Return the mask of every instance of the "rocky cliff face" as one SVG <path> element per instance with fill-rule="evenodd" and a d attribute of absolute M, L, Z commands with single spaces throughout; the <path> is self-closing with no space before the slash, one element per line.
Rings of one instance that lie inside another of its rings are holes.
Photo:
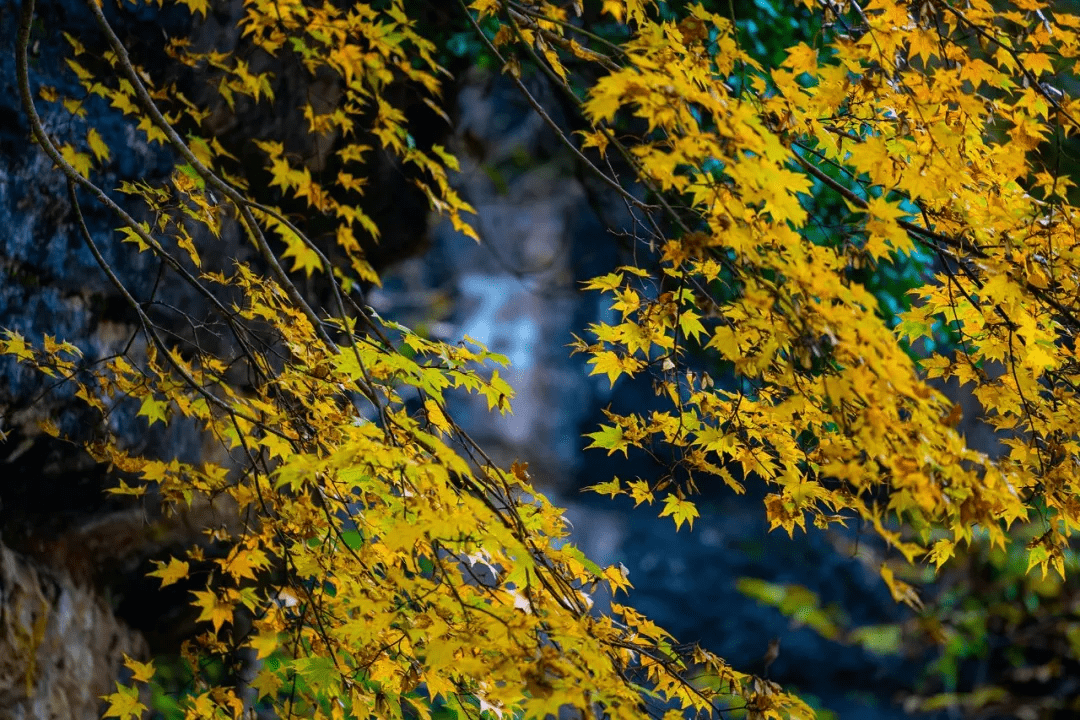
<path fill-rule="evenodd" d="M 124 654 L 144 658 L 149 652 L 146 640 L 115 613 L 120 596 L 104 599 L 103 576 L 134 571 L 148 548 L 162 549 L 151 541 L 147 518 L 140 510 L 105 498 L 106 473 L 73 447 L 37 431 L 36 420 L 50 414 L 64 431 L 84 438 L 97 421 L 78 411 L 68 388 L 48 394 L 42 378 L 9 361 L 0 362 L 0 405 L 6 442 L 0 444 L 0 712 L 0 718 L 98 718 L 101 695 L 112 690 Z M 19 103 L 13 57 L 20 3 L 0 2 L 0 228 L 0 326 L 39 340 L 44 333 L 74 341 L 92 360 L 121 350 L 135 328 L 114 298 L 94 260 L 76 233 L 62 178 L 29 139 L 29 126 Z M 73 95 L 77 88 L 70 74 L 61 72 L 64 29 L 91 43 L 93 21 L 81 2 L 42 3 L 30 61 L 33 86 L 49 85 Z M 90 102 L 96 125 L 109 145 L 123 149 L 106 184 L 113 188 L 123 179 L 160 176 L 168 166 L 165 157 L 141 142 L 117 114 Z M 119 243 L 102 242 L 106 256 L 128 282 L 143 292 L 153 283 L 158 270 L 148 257 L 119 247 Z M 40 110 L 51 132 L 86 133 L 86 125 L 41 103 Z M 181 453 L 197 452 L 183 432 L 156 433 L 139 439 L 132 430 L 133 443 L 167 443 Z M 116 223 L 89 205 L 86 217 L 95 236 L 107 239 Z M 134 417 L 121 408 L 111 422 L 124 428 Z M 139 18 L 129 16 L 126 31 L 138 31 Z"/>
<path fill-rule="evenodd" d="M 0 548 L 0 718 L 15 720 L 61 720 L 98 718 L 101 695 L 112 689 L 124 655 L 137 658 L 148 656 L 147 644 L 142 635 L 119 620 L 102 598 L 91 589 L 73 582 L 70 577 L 34 563 L 6 548 Z"/>

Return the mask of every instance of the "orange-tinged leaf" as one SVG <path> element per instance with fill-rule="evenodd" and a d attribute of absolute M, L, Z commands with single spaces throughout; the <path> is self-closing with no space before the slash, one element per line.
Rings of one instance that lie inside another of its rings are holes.
<path fill-rule="evenodd" d="M 1054 73 L 1050 55 L 1039 52 L 1028 52 L 1023 57 L 1023 66 L 1037 77 L 1044 73 Z"/>

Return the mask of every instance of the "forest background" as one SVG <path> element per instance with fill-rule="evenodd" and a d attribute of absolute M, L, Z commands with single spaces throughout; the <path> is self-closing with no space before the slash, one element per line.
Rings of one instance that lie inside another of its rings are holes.
<path fill-rule="evenodd" d="M 73 3 L 3 4 L 6 90 L 3 307 L 8 481 L 2 492 L 5 672 L 0 697 L 13 717 L 114 715 L 373 714 L 382 717 L 541 715 L 554 709 L 660 715 L 676 706 L 735 715 L 822 715 L 896 717 L 906 711 L 1035 718 L 1073 713 L 1079 632 L 1068 542 L 1075 510 L 1075 282 L 1069 176 L 1074 37 L 1067 9 L 1037 5 L 693 5 L 474 3 L 474 13 L 445 4 L 104 6 Z M 574 546 L 565 544 L 559 513 L 531 490 L 534 483 L 570 513 Z M 947 402 L 922 383 L 925 376 L 953 376 Z M 126 653 L 126 684 L 111 684 Z"/>

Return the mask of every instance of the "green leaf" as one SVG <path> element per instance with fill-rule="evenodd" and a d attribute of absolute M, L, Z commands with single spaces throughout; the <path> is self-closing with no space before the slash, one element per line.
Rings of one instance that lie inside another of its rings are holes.
<path fill-rule="evenodd" d="M 355 530 L 346 530 L 341 533 L 341 537 L 345 545 L 352 550 L 358 550 L 364 543 L 363 535 Z"/>
<path fill-rule="evenodd" d="M 147 417 L 149 426 L 153 426 L 154 422 L 157 421 L 167 424 L 167 419 L 166 415 L 169 402 L 155 399 L 152 395 L 147 395 L 143 400 L 139 411 L 136 415 Z"/>
<path fill-rule="evenodd" d="M 581 550 L 572 544 L 566 544 L 560 550 L 582 564 L 589 572 L 598 577 L 603 576 L 603 570 L 594 562 L 587 558 Z"/>
<path fill-rule="evenodd" d="M 593 443 L 585 448 L 587 449 L 599 448 L 602 449 L 607 449 L 609 455 L 621 450 L 627 456 L 629 443 L 624 437 L 622 428 L 617 426 L 601 426 L 601 430 L 594 433 L 587 434 L 584 436 L 592 439 Z"/>
<path fill-rule="evenodd" d="M 188 164 L 182 164 L 177 166 L 177 169 L 192 180 L 200 190 L 205 190 L 205 182 L 201 175 L 196 171 L 192 165 Z"/>

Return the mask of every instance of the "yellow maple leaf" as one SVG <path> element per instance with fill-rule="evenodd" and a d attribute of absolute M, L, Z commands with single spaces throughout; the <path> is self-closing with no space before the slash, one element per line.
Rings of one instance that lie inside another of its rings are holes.
<path fill-rule="evenodd" d="M 205 18 L 207 15 L 209 8 L 209 0 L 177 0 L 183 5 L 187 6 L 192 15 L 199 13 Z"/>
<path fill-rule="evenodd" d="M 623 0 L 603 0 L 602 9 L 602 13 L 605 14 L 611 15 L 616 22 L 622 22 L 625 6 Z"/>
<path fill-rule="evenodd" d="M 215 632 L 219 631 L 223 623 L 232 623 L 234 604 L 223 600 L 211 591 L 192 591 L 197 599 L 192 603 L 202 611 L 195 621 L 200 622 L 207 621 L 211 623 Z"/>
<path fill-rule="evenodd" d="M 694 519 L 699 516 L 699 512 L 694 503 L 679 497 L 675 494 L 668 494 L 664 499 L 664 509 L 660 512 L 659 517 L 671 516 L 675 522 L 677 531 L 685 520 L 689 526 L 692 529 Z"/>
<path fill-rule="evenodd" d="M 79 55 L 85 52 L 85 48 L 77 38 L 67 32 L 63 32 L 63 35 L 72 48 L 75 55 Z"/>
<path fill-rule="evenodd" d="M 268 565 L 269 561 L 264 551 L 258 548 L 248 548 L 236 545 L 225 560 L 219 561 L 224 570 L 237 580 L 245 578 L 255 579 L 257 571 Z"/>
<path fill-rule="evenodd" d="M 113 495 L 129 495 L 137 497 L 144 495 L 146 492 L 146 487 L 141 485 L 133 486 L 129 486 L 125 481 L 121 480 L 117 487 L 108 488 L 104 491 Z"/>
<path fill-rule="evenodd" d="M 90 128 L 87 133 L 87 139 L 89 147 L 99 162 L 104 162 L 109 160 L 110 156 L 110 151 L 108 146 L 104 141 L 96 128 Z"/>
<path fill-rule="evenodd" d="M 260 670 L 255 679 L 251 682 L 251 686 L 256 692 L 255 698 L 260 699 L 267 697 L 275 697 L 277 693 L 283 684 L 281 677 L 271 669 L 265 668 Z"/>
<path fill-rule="evenodd" d="M 680 312 L 679 319 L 679 326 L 685 336 L 692 339 L 697 342 L 700 336 L 705 332 L 705 328 L 700 321 L 700 315 L 692 310 L 685 309 Z"/>
<path fill-rule="evenodd" d="M 449 434 L 452 428 L 446 416 L 443 412 L 441 407 L 433 399 L 424 399 L 424 405 L 428 419 L 441 433 Z"/>
<path fill-rule="evenodd" d="M 923 604 L 915 588 L 903 581 L 896 579 L 893 571 L 886 563 L 882 563 L 879 571 L 880 575 L 888 587 L 895 601 L 904 603 L 916 610 L 922 610 Z"/>
<path fill-rule="evenodd" d="M 149 576 L 157 577 L 161 578 L 163 587 L 173 584 L 188 576 L 190 567 L 188 562 L 180 560 L 176 558 L 170 558 L 168 563 L 160 561 L 154 561 L 159 568 L 148 573 Z"/>
<path fill-rule="evenodd" d="M 606 374 L 612 387 L 621 374 L 626 374 L 632 377 L 643 365 L 641 361 L 632 357 L 621 357 L 613 351 L 601 351 L 587 361 L 594 366 L 588 375 Z"/>
<path fill-rule="evenodd" d="M 132 679 L 138 682 L 150 682 L 154 675 L 155 671 L 154 665 L 152 660 L 144 663 L 133 659 L 124 653 L 124 665 L 133 672 Z"/>
<path fill-rule="evenodd" d="M 480 18 L 495 14 L 500 10 L 501 6 L 498 0 L 473 0 L 468 7 L 478 12 Z"/>
<path fill-rule="evenodd" d="M 286 242 L 287 248 L 282 254 L 282 258 L 290 257 L 294 258 L 291 271 L 303 270 L 309 278 L 313 271 L 322 269 L 322 263 L 317 253 L 303 239 L 282 227 L 280 231 L 283 238 Z"/>
<path fill-rule="evenodd" d="M 126 687 L 117 683 L 117 692 L 100 697 L 108 703 L 108 707 L 102 717 L 107 718 L 114 717 L 120 720 L 128 720 L 128 718 L 140 718 L 148 708 L 139 701 L 139 693 L 137 689 L 132 687 Z"/>
<path fill-rule="evenodd" d="M 801 41 L 799 44 L 788 49 L 788 57 L 782 62 L 781 67 L 790 67 L 796 76 L 804 72 L 810 73 L 814 73 L 817 68 L 818 51 Z"/>
<path fill-rule="evenodd" d="M 1023 364 L 1027 367 L 1039 370 L 1054 367 L 1057 363 L 1052 355 L 1038 343 L 1032 343 L 1029 347 L 1024 357 Z"/>
<path fill-rule="evenodd" d="M 34 359 L 34 354 L 31 348 L 26 344 L 25 339 L 20 333 L 10 330 L 3 330 L 7 340 L 0 340 L 0 352 L 15 355 L 18 360 L 23 361 L 30 361 Z"/>
<path fill-rule="evenodd" d="M 937 570 L 954 555 L 955 542 L 946 538 L 942 538 L 936 542 L 928 555 L 929 559 L 935 564 L 935 569 Z"/>
<path fill-rule="evenodd" d="M 1023 57 L 1024 68 L 1031 72 L 1037 77 L 1044 73 L 1054 73 L 1050 55 L 1038 52 L 1028 52 Z"/>
<path fill-rule="evenodd" d="M 92 165 L 91 155 L 78 151 L 71 145 L 66 143 L 61 146 L 61 156 L 77 173 L 84 177 L 89 177 Z"/>
<path fill-rule="evenodd" d="M 184 227 L 181 227 L 176 237 L 177 245 L 186 252 L 196 267 L 201 267 L 201 258 L 194 244 L 194 240 Z M 214 226 L 210 225 L 211 229 L 214 230 Z"/>
<path fill-rule="evenodd" d="M 262 632 L 251 637 L 249 641 L 249 646 L 256 650 L 256 659 L 261 660 L 270 656 L 279 647 L 278 633 L 274 632 Z"/>

